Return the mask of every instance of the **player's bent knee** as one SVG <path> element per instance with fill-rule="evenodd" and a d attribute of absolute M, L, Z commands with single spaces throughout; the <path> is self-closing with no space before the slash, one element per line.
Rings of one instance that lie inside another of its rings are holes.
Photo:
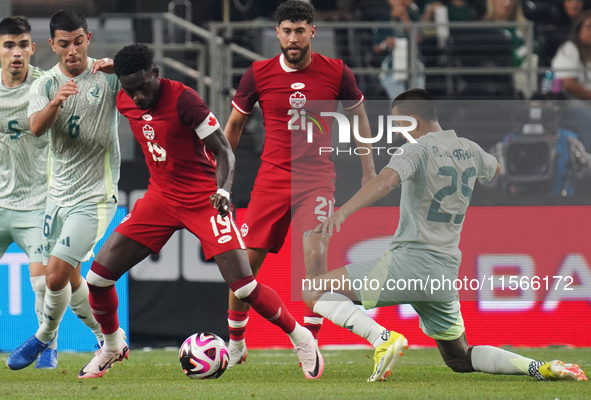
<path fill-rule="evenodd" d="M 454 340 L 436 340 L 437 346 L 446 365 L 455 372 L 462 373 L 474 372 L 471 359 L 472 347 L 468 346 L 464 332 L 460 337 Z"/>
<path fill-rule="evenodd" d="M 247 298 L 256 288 L 258 284 L 256 280 L 252 280 L 252 281 L 248 283 L 237 288 L 231 287 L 234 293 L 234 294 L 237 298 L 242 300 Z"/>

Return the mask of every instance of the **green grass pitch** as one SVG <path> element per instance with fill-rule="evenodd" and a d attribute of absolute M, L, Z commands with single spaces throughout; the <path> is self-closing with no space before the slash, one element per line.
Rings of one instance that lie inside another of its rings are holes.
<path fill-rule="evenodd" d="M 109 399 L 291 399 L 445 399 L 591 399 L 591 382 L 540 382 L 525 376 L 496 376 L 479 373 L 457 374 L 445 367 L 436 349 L 411 349 L 401 358 L 386 382 L 366 383 L 373 367 L 372 350 L 324 350 L 325 370 L 321 380 L 306 380 L 297 364 L 297 358 L 293 352 L 286 350 L 250 350 L 247 362 L 228 371 L 218 380 L 191 380 L 183 374 L 175 351 L 156 350 L 147 352 L 139 350 L 132 350 L 129 360 L 114 365 L 109 373 L 98 379 L 77 379 L 77 373 L 93 356 L 89 353 L 60 353 L 58 370 L 35 370 L 32 366 L 20 371 L 11 371 L 4 367 L 0 368 L 0 399 L 63 399 L 86 398 Z M 545 360 L 557 359 L 579 363 L 591 373 L 591 349 L 550 348 L 546 349 L 516 349 L 515 351 L 533 358 Z M 0 352 L 0 361 L 5 364 L 8 354 Z"/>

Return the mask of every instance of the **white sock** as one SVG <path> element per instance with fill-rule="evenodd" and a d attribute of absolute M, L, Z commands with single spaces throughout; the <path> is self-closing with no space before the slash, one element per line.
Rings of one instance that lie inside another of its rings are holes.
<path fill-rule="evenodd" d="M 109 334 L 103 334 L 104 338 L 104 350 L 111 352 L 116 352 L 120 351 L 123 346 L 123 339 L 122 334 L 120 329 L 119 329 L 113 333 Z"/>
<path fill-rule="evenodd" d="M 46 275 L 40 275 L 38 276 L 31 276 L 30 279 L 31 283 L 35 296 L 35 310 L 37 317 L 39 326 L 41 326 L 44 318 L 43 314 L 43 310 L 44 298 L 46 290 Z M 56 350 L 57 348 L 57 331 L 56 336 L 49 346 L 49 348 Z"/>
<path fill-rule="evenodd" d="M 238 341 L 230 339 L 229 342 L 229 347 L 231 347 L 241 349 L 245 347 L 245 339 L 240 340 Z"/>
<path fill-rule="evenodd" d="M 366 339 L 372 346 L 376 347 L 385 342 L 381 337 L 382 333 L 387 330 L 358 308 L 350 299 L 343 295 L 338 293 L 326 293 L 319 298 L 314 307 L 313 311 L 327 318 L 337 325 L 348 329 L 352 332 Z"/>
<path fill-rule="evenodd" d="M 47 289 L 44 299 L 44 317 L 43 322 L 35 335 L 42 343 L 47 343 L 53 339 L 56 334 L 71 297 L 71 287 L 68 283 L 62 290 L 54 291 Z"/>
<path fill-rule="evenodd" d="M 70 308 L 74 313 L 85 325 L 91 329 L 97 338 L 98 343 L 103 340 L 103 335 L 100 329 L 100 325 L 96 320 L 92 312 L 89 301 L 89 291 L 86 280 L 82 277 L 82 282 L 78 289 L 71 293 Z"/>
<path fill-rule="evenodd" d="M 30 279 L 31 285 L 35 295 L 35 311 L 38 319 L 39 327 L 43 322 L 43 308 L 44 298 L 46 290 L 46 278 L 44 274 L 39 276 L 31 276 Z"/>
<path fill-rule="evenodd" d="M 294 346 L 297 344 L 302 342 L 308 339 L 310 335 L 312 335 L 310 331 L 307 329 L 303 327 L 298 323 L 296 321 L 296 326 L 294 330 L 290 333 L 288 335 L 291 341 Z"/>
<path fill-rule="evenodd" d="M 515 375 L 529 375 L 528 370 L 529 365 L 533 360 L 511 352 L 498 348 L 490 346 L 475 346 L 472 350 L 471 357 L 472 365 L 475 371 L 492 374 Z"/>

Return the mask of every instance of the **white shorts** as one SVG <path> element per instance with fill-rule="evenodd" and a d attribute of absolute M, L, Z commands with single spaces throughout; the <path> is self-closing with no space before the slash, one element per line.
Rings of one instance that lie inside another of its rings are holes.
<path fill-rule="evenodd" d="M 59 207 L 48 199 L 43 222 L 43 258 L 44 264 L 48 263 L 50 255 L 57 257 L 76 268 L 78 263 L 86 261 L 94 255 L 93 250 L 95 245 L 102 237 L 115 213 L 117 206 L 116 200 L 112 197 L 109 201 L 100 203 L 92 202 L 83 202 L 71 207 Z"/>

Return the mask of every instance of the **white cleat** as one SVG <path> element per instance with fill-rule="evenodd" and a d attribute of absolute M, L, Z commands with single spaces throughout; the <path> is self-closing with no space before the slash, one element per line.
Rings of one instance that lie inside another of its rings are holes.
<path fill-rule="evenodd" d="M 307 379 L 317 379 L 321 377 L 324 369 L 324 361 L 319 349 L 316 341 L 310 331 L 308 331 L 309 335 L 308 339 L 295 345 L 294 350 L 297 354 L 304 374 Z"/>
<path fill-rule="evenodd" d="M 248 354 L 246 345 L 239 346 L 234 344 L 234 342 L 230 342 L 232 343 L 228 346 L 229 355 L 229 359 L 228 368 L 231 368 L 236 365 L 241 364 L 246 361 Z"/>
<path fill-rule="evenodd" d="M 102 377 L 110 368 L 115 362 L 120 361 L 124 359 L 128 359 L 129 353 L 129 348 L 126 342 L 122 340 L 122 348 L 118 351 L 113 352 L 107 351 L 102 347 L 96 351 L 93 359 L 84 367 L 79 372 L 78 378 L 93 378 Z"/>

